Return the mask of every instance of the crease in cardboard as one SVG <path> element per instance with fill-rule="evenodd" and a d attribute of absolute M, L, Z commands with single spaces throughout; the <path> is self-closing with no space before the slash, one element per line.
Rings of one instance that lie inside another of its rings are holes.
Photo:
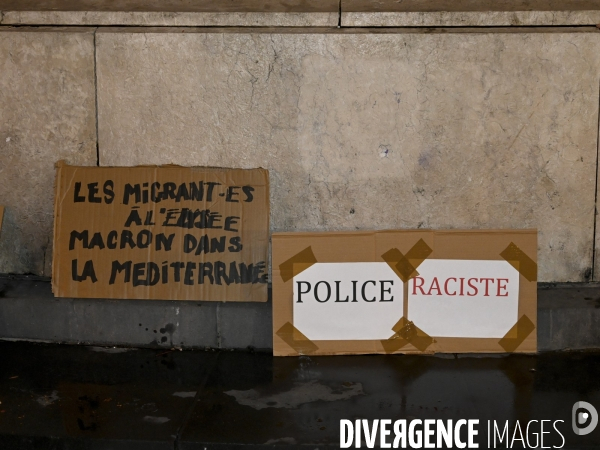
<path fill-rule="evenodd" d="M 403 318 L 408 321 L 409 299 L 408 283 L 410 279 L 419 276 L 418 267 L 433 251 L 422 238 L 407 252 L 404 256 L 401 251 L 396 248 L 392 248 L 381 256 L 404 283 L 403 288 Z M 395 339 L 393 335 L 390 339 Z"/>
<path fill-rule="evenodd" d="M 75 178 L 77 174 L 77 170 L 76 168 L 73 172 L 71 179 L 69 181 L 67 188 L 64 192 L 62 196 L 60 197 L 60 201 L 58 205 L 59 208 L 61 208 L 63 203 L 66 198 L 68 192 L 72 189 Z M 62 168 L 64 166 L 61 166 L 61 170 Z"/>

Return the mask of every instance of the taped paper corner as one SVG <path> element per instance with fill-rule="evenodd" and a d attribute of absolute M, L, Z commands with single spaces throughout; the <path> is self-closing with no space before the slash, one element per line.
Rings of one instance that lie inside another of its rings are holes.
<path fill-rule="evenodd" d="M 279 268 L 281 277 L 284 282 L 286 282 L 292 279 L 297 275 L 310 267 L 317 262 L 311 247 L 309 246 L 284 262 L 280 264 Z"/>
<path fill-rule="evenodd" d="M 314 353 L 318 348 L 311 340 L 293 326 L 290 322 L 286 322 L 276 333 L 277 335 L 300 355 Z"/>
<path fill-rule="evenodd" d="M 395 333 L 387 340 L 380 341 L 386 353 L 392 353 L 409 344 L 411 344 L 421 352 L 425 352 L 430 345 L 436 341 L 434 339 L 403 316 L 394 326 L 392 329 Z"/>
<path fill-rule="evenodd" d="M 514 352 L 535 329 L 535 326 L 531 320 L 525 315 L 523 315 L 498 343 L 507 352 Z"/>
<path fill-rule="evenodd" d="M 383 259 L 405 284 L 410 279 L 419 275 L 417 268 L 433 251 L 425 242 L 423 239 L 420 239 L 404 256 L 401 251 L 396 248 L 391 249 L 382 255 Z"/>
<path fill-rule="evenodd" d="M 511 242 L 504 251 L 499 254 L 520 273 L 526 279 L 531 282 L 537 281 L 537 263 L 526 254 L 515 244 Z"/>

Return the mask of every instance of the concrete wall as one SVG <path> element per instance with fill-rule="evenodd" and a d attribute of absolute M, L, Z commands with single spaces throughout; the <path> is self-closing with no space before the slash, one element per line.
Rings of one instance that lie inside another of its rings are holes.
<path fill-rule="evenodd" d="M 267 167 L 271 173 L 272 231 L 308 231 L 407 228 L 539 228 L 539 275 L 541 281 L 582 281 L 591 273 L 593 240 L 598 118 L 599 36 L 591 33 L 404 33 L 374 34 L 300 33 L 217 33 L 198 31 L 179 33 L 167 30 L 99 30 L 96 35 L 100 165 L 174 164 L 237 167 Z"/>
<path fill-rule="evenodd" d="M 260 12 L 177 11 L 171 14 L 196 14 L 188 23 L 202 24 L 209 14 L 220 14 L 223 23 L 247 28 L 167 27 L 22 27 L 26 23 L 59 25 L 121 23 L 138 25 L 146 19 L 126 11 L 60 11 L 23 11 L 3 0 L 0 27 L 0 203 L 8 206 L 0 241 L 0 272 L 50 275 L 54 163 L 60 159 L 83 165 L 183 164 L 234 167 L 267 167 L 271 173 L 272 231 L 301 231 L 406 228 L 512 228 L 535 227 L 539 229 L 539 280 L 545 282 L 586 281 L 600 278 L 600 267 L 594 268 L 600 62 L 600 36 L 595 28 L 403 28 L 367 29 L 354 27 L 368 22 L 369 26 L 398 24 L 377 19 L 379 13 L 407 21 L 407 14 L 419 14 L 433 23 L 437 12 L 364 10 L 357 2 L 342 3 L 341 15 L 335 12 L 336 1 L 303 10 Z M 449 11 L 477 16 L 466 25 L 496 24 L 488 14 L 513 11 Z M 536 24 L 567 23 L 575 15 L 545 10 L 554 17 L 537 20 Z M 308 14 L 299 22 L 278 21 L 270 14 Z M 571 13 L 588 16 L 575 24 L 593 22 L 598 12 L 580 8 Z M 163 11 L 145 11 L 162 15 L 162 25 L 180 23 Z M 303 27 L 252 28 L 256 24 L 303 25 Z M 338 19 L 344 28 L 321 28 L 322 24 L 334 25 Z M 536 12 L 516 11 L 534 18 Z"/>
<path fill-rule="evenodd" d="M 385 34 L 280 30 L 223 32 L 201 29 L 20 29 L 0 30 L 0 115 L 1 191 L 7 213 L 0 241 L 0 272 L 50 274 L 54 162 L 63 158 L 78 165 L 123 165 L 154 164 L 211 165 L 229 167 L 266 167 L 271 171 L 272 230 L 340 230 L 402 228 L 539 228 L 540 281 L 583 281 L 591 278 L 593 252 L 599 93 L 599 34 L 578 30 L 424 33 L 398 30 Z"/>
<path fill-rule="evenodd" d="M 51 274 L 53 214 L 54 163 L 61 159 L 80 165 L 95 165 L 97 161 L 96 142 L 96 118 L 94 52 L 94 30 L 81 29 L 45 30 L 38 29 L 22 30 L 0 28 L 0 203 L 6 206 L 4 221 L 0 236 L 0 272 L 47 274 Z"/>

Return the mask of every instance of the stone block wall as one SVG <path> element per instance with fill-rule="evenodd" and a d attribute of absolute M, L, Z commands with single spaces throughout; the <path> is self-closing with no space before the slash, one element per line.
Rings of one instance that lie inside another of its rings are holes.
<path fill-rule="evenodd" d="M 429 11 L 415 0 L 404 10 L 368 8 L 363 2 L 315 2 L 287 10 L 274 0 L 270 11 L 260 11 L 243 1 L 238 11 L 213 11 L 200 1 L 197 8 L 161 11 L 157 8 L 108 10 L 99 2 L 79 2 L 78 10 L 55 0 L 30 4 L 1 0 L 0 9 L 0 203 L 7 207 L 0 243 L 0 273 L 30 273 L 49 277 L 52 245 L 54 163 L 61 159 L 80 165 L 178 164 L 269 168 L 271 180 L 271 227 L 273 231 L 306 231 L 411 228 L 539 228 L 539 279 L 543 282 L 576 282 L 600 279 L 600 264 L 594 264 L 597 184 L 600 35 L 594 24 L 600 16 L 592 3 L 561 12 L 551 1 L 540 11 L 518 11 L 513 7 L 477 9 L 464 0 L 459 11 Z M 545 27 L 494 27 L 526 23 Z"/>
<path fill-rule="evenodd" d="M 28 29 L 30 30 L 0 28 L 0 203 L 6 206 L 3 226 L 0 235 L 0 273 L 30 273 L 47 276 L 51 273 L 54 193 L 54 163 L 62 158 L 76 165 L 95 165 L 97 161 L 97 134 L 95 88 L 94 31 L 85 29 Z"/>

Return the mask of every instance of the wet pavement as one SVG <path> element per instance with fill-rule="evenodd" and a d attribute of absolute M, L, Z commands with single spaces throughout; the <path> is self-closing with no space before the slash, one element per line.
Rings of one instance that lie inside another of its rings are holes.
<path fill-rule="evenodd" d="M 574 402 L 586 401 L 600 409 L 600 353 L 547 353 L 535 356 L 414 356 L 394 355 L 276 358 L 267 353 L 195 351 L 136 350 L 7 342 L 0 342 L 0 449 L 133 449 L 338 448 L 340 443 L 340 420 L 414 419 L 479 419 L 478 448 L 487 448 L 487 423 L 494 420 L 500 429 L 508 420 L 510 437 L 520 437 L 514 432 L 516 420 L 520 423 L 525 443 L 533 447 L 539 436 L 540 420 L 547 420 L 544 447 L 585 448 L 600 448 L 600 427 L 586 436 L 577 436 L 572 429 L 571 413 Z M 516 439 L 512 448 L 523 448 L 522 442 Z M 507 447 L 497 442 L 496 448 Z"/>

